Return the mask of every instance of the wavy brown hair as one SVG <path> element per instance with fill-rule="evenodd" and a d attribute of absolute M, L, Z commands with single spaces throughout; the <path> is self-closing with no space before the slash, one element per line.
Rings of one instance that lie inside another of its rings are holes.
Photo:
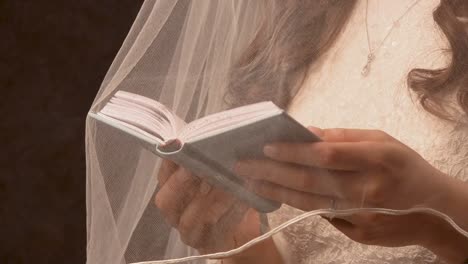
<path fill-rule="evenodd" d="M 343 29 L 349 18 L 358 0 L 301 0 L 293 1 L 277 0 L 261 2 L 266 10 L 271 10 L 271 15 L 265 16 L 262 26 L 251 43 L 233 67 L 231 74 L 229 87 L 225 98 L 228 105 L 233 107 L 265 100 L 270 100 L 284 108 L 288 106 L 303 82 L 308 68 L 316 62 L 323 54 L 327 52 Z M 408 74 L 407 79 L 408 87 L 414 92 L 423 108 L 442 119 L 458 121 L 459 116 L 457 110 L 461 110 L 465 120 L 468 113 L 468 20 L 468 0 L 442 0 L 433 14 L 434 19 L 448 40 L 450 47 L 448 51 L 451 55 L 450 63 L 445 68 L 435 69 L 412 69 Z M 451 102 L 454 95 L 457 99 L 457 103 Z"/>

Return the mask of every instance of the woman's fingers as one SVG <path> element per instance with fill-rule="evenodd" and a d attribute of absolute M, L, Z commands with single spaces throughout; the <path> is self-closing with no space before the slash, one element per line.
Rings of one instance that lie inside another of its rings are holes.
<path fill-rule="evenodd" d="M 294 207 L 305 211 L 309 211 L 319 209 L 325 209 L 330 208 L 337 203 L 335 199 L 331 197 L 302 192 L 283 187 L 279 185 L 263 181 L 248 181 L 249 190 L 250 189 L 259 195 L 272 200 L 287 204 Z"/>
<path fill-rule="evenodd" d="M 342 198 L 341 191 L 345 187 L 349 189 L 355 180 L 356 172 L 340 171 L 333 171 L 325 169 L 321 169 L 282 162 L 266 159 L 264 160 L 252 160 L 240 161 L 236 167 L 236 173 L 240 176 L 255 180 L 261 180 L 270 182 L 288 188 L 299 191 L 322 195 L 334 196 L 338 196 Z"/>
<path fill-rule="evenodd" d="M 341 232 L 349 237 L 354 233 L 356 232 L 357 228 L 353 223 L 348 221 L 345 219 L 336 217 L 332 218 L 329 218 L 325 217 L 326 220 L 337 229 Z"/>
<path fill-rule="evenodd" d="M 374 141 L 388 141 L 394 138 L 384 132 L 379 130 L 359 129 L 348 129 L 340 128 L 322 129 L 314 127 L 308 127 L 312 132 L 317 134 L 322 140 L 329 142 L 351 142 Z"/>
<path fill-rule="evenodd" d="M 237 200 L 225 214 L 221 216 L 214 230 L 215 237 L 225 239 L 222 241 L 212 241 L 220 246 L 221 243 L 226 246 L 220 250 L 228 250 L 237 247 L 260 235 L 260 220 L 258 212 L 253 209 L 247 204 L 244 202 Z"/>
<path fill-rule="evenodd" d="M 185 208 L 200 189 L 200 180 L 187 170 L 179 167 L 176 172 L 169 177 L 165 183 L 157 193 L 155 199 L 156 206 L 161 210 L 171 225 L 175 227 L 179 226 L 179 220 Z"/>
<path fill-rule="evenodd" d="M 221 217 L 227 213 L 235 203 L 236 199 L 232 195 L 228 194 L 222 190 L 213 188 L 209 193 L 198 192 L 186 207 L 180 219 L 178 227 L 182 240 L 187 244 L 198 249 L 212 246 L 207 244 L 213 244 L 215 241 L 208 241 L 216 237 L 213 233 Z M 220 245 L 223 241 L 219 241 Z"/>
<path fill-rule="evenodd" d="M 266 156 L 274 160 L 315 167 L 335 170 L 356 171 L 360 171 L 368 168 L 371 164 L 377 154 L 375 148 L 378 146 L 373 142 L 318 142 L 314 143 L 276 143 L 265 146 L 264 151 Z"/>
<path fill-rule="evenodd" d="M 158 186 L 162 187 L 165 183 L 173 173 L 177 170 L 178 166 L 177 164 L 169 160 L 162 160 L 161 165 L 159 170 L 157 180 L 158 178 Z"/>

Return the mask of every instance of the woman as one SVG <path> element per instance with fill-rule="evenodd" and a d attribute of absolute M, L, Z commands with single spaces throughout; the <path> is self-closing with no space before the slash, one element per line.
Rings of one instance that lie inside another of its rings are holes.
<path fill-rule="evenodd" d="M 325 128 L 309 127 L 325 141 L 313 144 L 295 144 L 279 143 L 265 147 L 264 152 L 268 159 L 239 161 L 236 171 L 246 180 L 250 189 L 258 194 L 286 205 L 268 217 L 272 226 L 304 211 L 331 207 L 335 209 L 363 206 L 404 209 L 417 205 L 424 205 L 448 214 L 466 230 L 468 226 L 468 184 L 468 128 L 466 124 L 468 107 L 468 3 L 464 1 L 432 0 L 364 1 L 330 1 L 319 23 L 307 19 L 322 1 L 286 2 L 281 12 L 265 20 L 264 26 L 231 72 L 231 83 L 227 97 L 231 106 L 268 99 L 288 109 L 289 113 L 303 124 Z M 233 257 L 216 261 L 223 263 L 461 263 L 468 259 L 468 240 L 440 218 L 425 214 L 411 214 L 400 216 L 360 213 L 351 216 L 307 219 L 285 230 L 281 235 L 265 241 Z M 172 226 L 178 229 L 184 242 L 204 253 L 230 249 L 260 235 L 261 215 L 245 205 L 235 207 L 244 217 L 223 223 L 237 199 L 197 179 L 188 170 L 166 161 L 158 175 L 160 190 L 155 197 L 155 203 Z M 324 178 L 331 179 L 332 188 L 323 182 Z M 413 101 L 411 96 L 418 96 L 420 104 Z M 180 188 L 188 191 L 182 193 L 171 191 Z M 270 65 L 280 65 L 279 69 L 272 70 Z M 406 80 L 410 89 L 405 89 Z"/>

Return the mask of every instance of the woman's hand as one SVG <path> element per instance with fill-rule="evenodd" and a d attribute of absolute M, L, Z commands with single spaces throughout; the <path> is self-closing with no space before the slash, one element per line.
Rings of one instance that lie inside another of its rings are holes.
<path fill-rule="evenodd" d="M 163 161 L 158 177 L 160 190 L 156 193 L 155 200 L 156 206 L 160 209 L 169 224 L 179 231 L 183 242 L 192 247 L 197 249 L 203 253 L 209 253 L 231 249 L 259 235 L 260 225 L 258 213 L 241 202 L 231 195 L 217 188 L 211 186 L 187 170 L 169 161 Z"/>
<path fill-rule="evenodd" d="M 265 147 L 264 152 L 271 159 L 240 161 L 236 167 L 237 173 L 250 181 L 254 191 L 267 198 L 281 202 L 306 211 L 327 208 L 343 209 L 361 207 L 379 207 L 395 209 L 406 209 L 420 205 L 431 206 L 446 190 L 448 177 L 432 166 L 414 151 L 384 132 L 372 130 L 340 129 L 321 130 L 316 128 L 310 129 L 324 140 L 317 143 L 277 143 Z M 330 221 L 336 228 L 355 241 L 367 244 L 386 246 L 426 245 L 433 244 L 434 226 L 441 224 L 434 217 L 424 214 L 413 214 L 401 216 L 393 216 L 371 213 L 362 213 Z"/>
<path fill-rule="evenodd" d="M 220 189 L 211 186 L 187 170 L 169 161 L 163 161 L 158 175 L 159 189 L 155 197 L 155 204 L 161 211 L 169 224 L 179 231 L 182 241 L 188 245 L 198 250 L 201 254 L 205 254 L 224 251 L 235 248 L 260 235 L 260 224 L 259 213 L 234 197 Z M 230 259 L 226 259 L 223 263 L 254 263 L 267 250 L 269 255 L 276 252 L 272 241 L 267 240 Z M 279 263 L 271 261 L 269 263 Z"/>

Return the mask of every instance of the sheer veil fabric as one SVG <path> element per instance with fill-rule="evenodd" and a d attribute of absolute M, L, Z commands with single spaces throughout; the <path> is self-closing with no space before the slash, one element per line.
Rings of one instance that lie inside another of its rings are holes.
<path fill-rule="evenodd" d="M 109 70 L 89 112 L 99 111 L 112 95 L 120 90 L 133 92 L 156 100 L 164 104 L 186 122 L 232 107 L 226 100 L 227 88 L 233 83 L 232 67 L 245 56 L 245 52 L 262 30 L 267 30 L 263 22 L 267 18 L 275 17 L 290 1 L 243 0 L 229 1 L 147 0 L 143 5 L 126 39 Z M 160 159 L 120 132 L 101 125 L 88 117 L 86 124 L 87 192 L 87 264 L 117 264 L 147 262 L 155 263 L 174 262 L 182 258 L 200 256 L 201 253 L 182 242 L 177 230 L 171 227 L 154 203 L 154 198 L 159 189 L 157 176 L 161 163 Z M 322 11 L 332 6 L 335 1 L 317 1 L 317 16 L 323 15 Z M 246 211 L 233 208 L 227 221 L 238 221 Z M 356 210 L 366 206 L 364 193 L 362 203 L 347 205 L 343 210 Z M 299 216 L 305 218 L 314 214 L 329 214 L 334 210 L 327 210 L 330 205 L 320 210 Z M 280 80 L 290 78 L 285 71 L 278 70 L 276 78 Z M 205 263 L 206 259 L 201 259 L 180 261 L 187 263 Z M 291 219 L 284 219 L 285 226 L 299 220 L 291 215 Z M 220 247 L 216 253 L 232 250 L 235 247 Z M 274 100 L 274 90 L 270 98 L 266 94 L 261 100 Z M 384 213 L 399 213 L 384 209 L 380 209 Z M 277 69 L 281 69 L 283 61 L 278 61 Z M 452 219 L 433 211 L 448 220 Z M 261 230 L 267 230 L 269 226 L 263 226 Z M 385 208 L 390 209 L 412 209 L 408 208 Z M 335 195 L 340 195 L 338 187 Z M 332 182 L 323 185 L 333 186 Z M 351 211 L 340 211 L 347 214 Z M 279 231 L 280 227 L 271 231 Z"/>
<path fill-rule="evenodd" d="M 272 11 L 261 9 L 260 1 L 222 1 L 151 0 L 145 1 L 128 35 L 105 78 L 90 111 L 98 111 L 109 97 L 119 90 L 129 91 L 152 98 L 166 105 L 181 118 L 188 122 L 197 118 L 226 108 L 223 100 L 229 69 L 239 54 L 250 42 L 259 28 L 261 19 Z M 170 228 L 154 204 L 153 199 L 157 189 L 157 172 L 161 163 L 159 159 L 116 131 L 96 124 L 94 120 L 88 118 L 86 132 L 87 166 L 87 224 L 88 230 L 87 263 L 129 263 L 141 261 L 169 259 L 199 254 L 180 241 L 176 230 Z"/>

